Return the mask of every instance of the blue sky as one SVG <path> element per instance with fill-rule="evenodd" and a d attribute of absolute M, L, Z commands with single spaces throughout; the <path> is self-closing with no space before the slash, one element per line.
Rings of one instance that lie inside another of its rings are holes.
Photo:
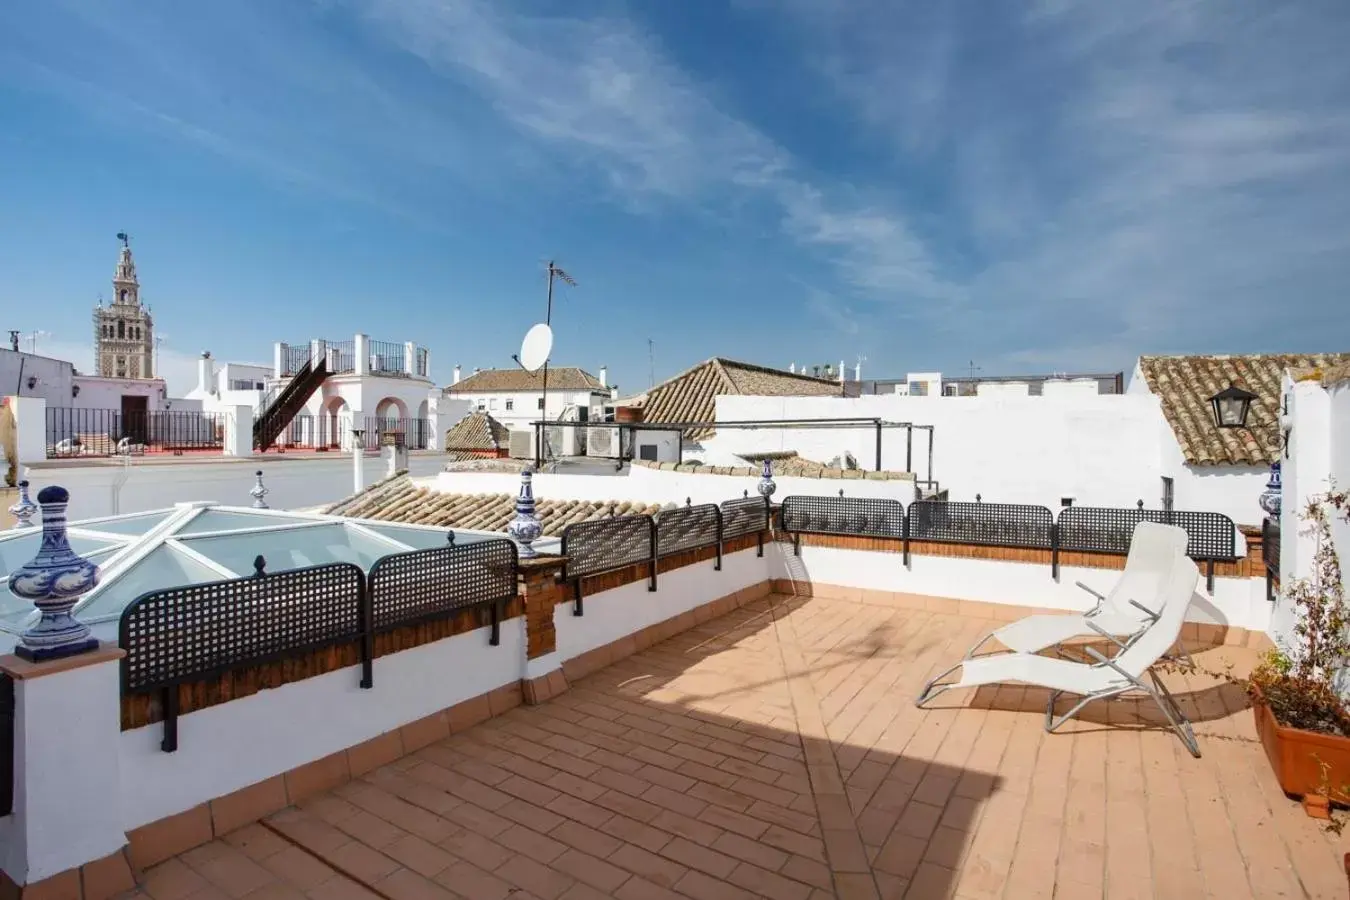
<path fill-rule="evenodd" d="M 451 366 L 507 366 L 527 325 L 543 316 L 543 261 L 553 256 L 580 282 L 557 298 L 555 364 L 606 365 L 623 388 L 645 388 L 651 337 L 658 379 L 715 354 L 781 366 L 866 357 L 865 377 L 935 369 L 957 374 L 972 360 L 986 373 L 1128 369 L 1139 353 L 1345 350 L 1350 328 L 1350 54 L 1350 8 L 1338 0 L 1291 3 L 1055 0 L 1015 3 L 775 0 L 507 4 L 488 0 L 247 0 L 186 6 L 172 0 L 19 0 L 0 32 L 0 251 L 5 329 L 46 330 L 38 349 L 89 357 L 89 308 L 109 287 L 119 230 L 130 231 L 173 389 L 186 390 L 190 361 L 203 348 L 224 359 L 269 360 L 271 341 L 367 334 L 431 346 L 434 375 L 448 381 Z"/>

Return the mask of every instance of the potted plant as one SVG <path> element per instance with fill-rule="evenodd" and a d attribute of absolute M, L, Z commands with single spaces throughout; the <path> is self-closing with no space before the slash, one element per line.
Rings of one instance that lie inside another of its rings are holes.
<path fill-rule="evenodd" d="M 1333 516 L 1349 517 L 1350 505 L 1344 492 L 1334 491 L 1310 501 L 1302 516 L 1309 526 L 1316 544 L 1311 575 L 1295 580 L 1281 593 L 1293 604 L 1297 619 L 1285 651 L 1273 650 L 1267 653 L 1246 681 L 1259 736 L 1282 789 L 1289 796 L 1301 798 L 1308 815 L 1329 819 L 1331 804 L 1350 805 L 1350 711 L 1342 698 L 1338 683 L 1350 661 L 1350 608 L 1346 607 L 1345 587 L 1331 529 Z"/>

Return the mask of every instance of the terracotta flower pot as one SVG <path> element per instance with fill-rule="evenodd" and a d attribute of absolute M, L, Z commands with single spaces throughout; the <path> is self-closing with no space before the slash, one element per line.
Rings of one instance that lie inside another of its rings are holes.
<path fill-rule="evenodd" d="M 1337 794 L 1336 803 L 1345 803 L 1344 787 L 1350 784 L 1350 738 L 1309 731 L 1279 724 L 1259 688 L 1253 686 L 1252 706 L 1256 728 L 1280 787 L 1286 795 L 1303 800 L 1305 812 L 1316 818 L 1329 818 L 1329 800 L 1324 793 L 1331 790 Z M 1328 766 L 1325 774 L 1322 765 Z"/>

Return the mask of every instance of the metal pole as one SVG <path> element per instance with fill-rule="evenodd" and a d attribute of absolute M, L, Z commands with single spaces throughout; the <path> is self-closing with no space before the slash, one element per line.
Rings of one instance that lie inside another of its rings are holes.
<path fill-rule="evenodd" d="M 875 425 L 875 470 L 878 472 L 882 471 L 882 424 L 880 419 L 877 419 Z"/>
<path fill-rule="evenodd" d="M 555 270 L 554 262 L 550 260 L 548 266 L 546 320 L 545 324 L 551 326 L 551 312 L 553 288 L 552 288 Z M 542 377 L 542 401 L 543 407 L 540 413 L 540 417 L 544 422 L 548 422 L 547 407 L 548 367 L 548 358 L 543 362 Z M 547 426 L 541 429 L 539 443 L 541 460 L 545 455 L 542 448 L 547 438 Z"/>
<path fill-rule="evenodd" d="M 912 461 L 912 448 L 913 426 L 909 425 L 906 429 L 907 430 L 906 451 L 906 471 L 913 474 Z M 931 448 L 931 438 L 930 440 L 930 450 Z"/>
<path fill-rule="evenodd" d="M 359 494 L 364 490 L 363 467 L 364 447 L 363 443 L 364 429 L 352 429 L 353 441 L 353 464 L 354 494 Z"/>
<path fill-rule="evenodd" d="M 933 480 L 933 450 L 934 430 L 933 426 L 928 426 L 928 449 L 927 478 L 931 486 L 936 488 L 936 484 Z"/>

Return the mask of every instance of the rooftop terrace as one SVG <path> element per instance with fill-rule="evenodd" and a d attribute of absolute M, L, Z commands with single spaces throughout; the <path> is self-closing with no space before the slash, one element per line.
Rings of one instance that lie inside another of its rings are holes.
<path fill-rule="evenodd" d="M 1074 582 L 1105 592 L 1119 578 L 1135 523 L 1165 518 L 1185 531 L 1186 554 L 1200 564 L 1179 639 L 1204 669 L 1245 671 L 1270 640 L 1268 538 L 1215 513 L 898 500 L 848 494 L 735 497 L 722 503 L 559 505 L 540 557 L 527 560 L 499 533 L 502 498 L 422 491 L 395 477 L 342 507 L 373 519 L 198 505 L 71 526 L 85 553 L 106 554 L 103 583 L 75 611 L 107 641 L 98 651 L 47 665 L 0 657 L 14 699 L 11 734 L 0 734 L 0 763 L 14 766 L 13 813 L 0 817 L 0 866 L 11 880 L 79 898 L 350 898 L 713 900 L 720 898 L 1344 897 L 1340 844 L 1277 790 L 1241 691 L 1221 679 L 1167 667 L 1161 672 L 1199 736 L 1200 758 L 1192 758 L 1152 708 L 1128 699 L 1094 703 L 1057 733 L 1045 733 L 1045 691 L 1016 685 L 947 693 L 922 710 L 913 704 L 920 685 L 993 627 L 1039 611 L 1084 610 L 1089 599 Z M 6 569 L 24 561 L 31 531 L 0 537 Z"/>
<path fill-rule="evenodd" d="M 373 898 L 670 898 L 998 898 L 1069 897 L 1245 898 L 1345 896 L 1340 844 L 1279 794 L 1238 690 L 1202 676 L 1169 675 L 1172 689 L 1196 726 L 1205 756 L 1193 760 L 1158 722 L 1127 702 L 1048 736 L 1041 727 L 1044 694 L 1017 686 L 953 696 L 931 710 L 916 709 L 910 701 L 925 678 L 995 622 L 947 613 L 771 594 L 581 678 L 570 672 L 571 690 L 539 706 L 515 708 L 478 725 L 439 720 L 437 740 L 387 749 L 388 761 L 149 870 L 134 897 Z M 1229 647 L 1199 654 L 1204 666 L 1250 665 L 1254 651 Z M 369 767 L 366 751 L 349 753 L 340 766 Z"/>

